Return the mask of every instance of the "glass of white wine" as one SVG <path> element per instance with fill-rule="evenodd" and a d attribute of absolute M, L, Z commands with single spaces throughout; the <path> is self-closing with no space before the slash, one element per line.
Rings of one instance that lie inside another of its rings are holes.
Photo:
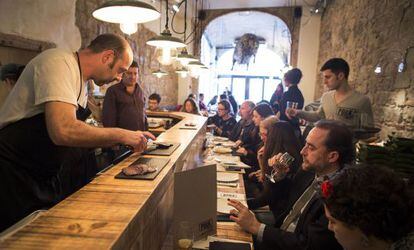
<path fill-rule="evenodd" d="M 192 228 L 190 222 L 187 221 L 183 221 L 179 223 L 177 238 L 178 239 L 177 244 L 179 250 L 191 250 L 193 245 L 193 239 L 194 237 Z"/>

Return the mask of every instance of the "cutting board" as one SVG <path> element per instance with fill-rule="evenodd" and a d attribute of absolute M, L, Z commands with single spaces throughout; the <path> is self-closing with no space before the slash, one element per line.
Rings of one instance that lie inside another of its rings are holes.
<path fill-rule="evenodd" d="M 148 158 L 142 157 L 138 159 L 133 163 L 129 165 L 138 164 L 145 164 L 149 166 L 153 167 L 157 169 L 155 172 L 146 174 L 144 175 L 135 175 L 129 176 L 125 175 L 122 171 L 115 176 L 115 178 L 120 179 L 127 179 L 148 180 L 152 180 L 156 178 L 156 177 L 162 169 L 166 166 L 170 159 L 162 158 Z"/>
<path fill-rule="evenodd" d="M 170 156 L 180 145 L 180 143 L 172 143 L 172 142 L 169 144 L 173 144 L 173 145 L 166 149 L 161 149 L 157 148 L 157 149 L 146 152 L 144 152 L 144 155 L 155 155 L 166 156 Z"/>

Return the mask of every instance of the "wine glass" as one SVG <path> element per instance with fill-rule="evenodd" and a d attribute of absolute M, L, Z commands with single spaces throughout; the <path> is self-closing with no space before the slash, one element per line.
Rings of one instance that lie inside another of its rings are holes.
<path fill-rule="evenodd" d="M 295 160 L 294 157 L 289 154 L 290 153 L 285 152 L 279 159 L 275 166 L 274 165 L 270 175 L 269 174 L 265 174 L 266 177 L 273 183 L 275 183 L 283 179 L 287 175 L 287 171 L 283 170 L 282 168 L 286 167 L 290 167 L 290 166 L 293 162 Z"/>

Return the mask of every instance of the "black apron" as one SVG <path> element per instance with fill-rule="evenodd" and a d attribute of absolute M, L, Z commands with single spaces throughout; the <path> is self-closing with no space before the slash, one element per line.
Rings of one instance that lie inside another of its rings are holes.
<path fill-rule="evenodd" d="M 84 180 L 83 183 L 73 183 L 72 180 L 78 180 L 77 175 L 86 176 L 92 176 L 96 166 L 93 150 L 84 148 L 77 148 L 55 145 L 50 138 L 47 131 L 44 112 L 32 117 L 20 120 L 8 125 L 0 130 L 0 232 L 12 225 L 35 210 L 48 208 L 54 205 L 78 188 L 82 185 L 86 184 L 88 180 Z M 88 111 L 79 106 L 77 113 L 77 118 L 85 118 Z M 84 174 L 85 169 L 90 169 L 88 174 Z"/>

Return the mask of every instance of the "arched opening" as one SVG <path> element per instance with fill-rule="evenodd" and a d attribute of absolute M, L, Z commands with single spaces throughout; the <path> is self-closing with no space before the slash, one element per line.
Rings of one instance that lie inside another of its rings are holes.
<path fill-rule="evenodd" d="M 236 100 L 240 104 L 244 99 L 249 99 L 255 102 L 263 100 L 269 100 L 278 83 L 280 83 L 283 69 L 290 64 L 291 40 L 291 34 L 289 28 L 283 20 L 276 16 L 267 13 L 256 11 L 238 11 L 221 16 L 211 21 L 206 28 L 202 36 L 201 43 L 201 61 L 210 68 L 210 74 L 201 74 L 199 82 L 199 92 L 205 94 L 206 101 L 217 95 L 221 94 L 227 90 L 231 91 Z M 255 53 L 250 53 L 248 60 L 240 60 L 241 54 L 253 46 L 256 46 Z M 255 45 L 252 45 L 252 39 L 248 40 L 245 34 L 253 34 Z"/>

